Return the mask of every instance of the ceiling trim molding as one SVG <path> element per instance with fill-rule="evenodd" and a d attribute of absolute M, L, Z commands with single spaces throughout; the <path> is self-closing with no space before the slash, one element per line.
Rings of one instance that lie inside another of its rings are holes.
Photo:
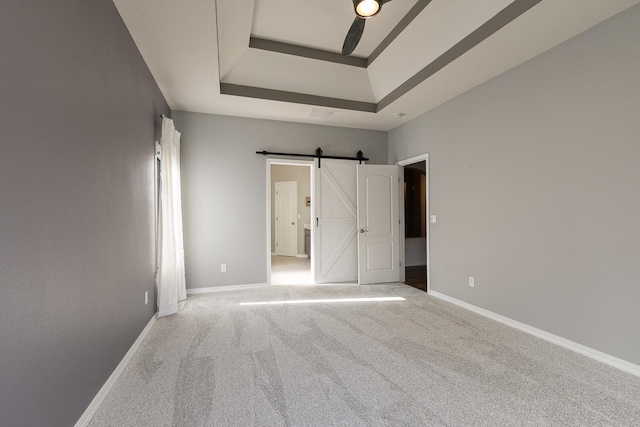
<path fill-rule="evenodd" d="M 264 50 L 284 54 L 297 56 L 358 67 L 362 68 L 366 68 L 374 62 L 380 55 L 406 28 L 424 9 L 433 0 L 419 0 L 400 21 L 386 37 L 367 58 L 345 55 L 339 53 L 281 42 L 264 39 L 251 36 L 249 42 L 249 48 Z"/>
<path fill-rule="evenodd" d="M 400 21 L 380 44 L 376 48 L 367 59 L 367 67 L 373 63 L 380 55 L 406 28 L 424 9 L 432 0 L 419 0 Z"/>
<path fill-rule="evenodd" d="M 348 56 L 333 52 L 312 48 L 258 38 L 254 37 L 250 37 L 249 44 L 249 48 L 264 50 L 284 54 L 308 58 L 363 68 L 366 68 L 368 64 L 367 58 Z"/>
<path fill-rule="evenodd" d="M 294 103 L 326 107 L 366 112 L 373 113 L 377 113 L 377 105 L 373 103 L 335 98 L 271 89 L 224 83 L 220 82 L 220 93 L 224 95 L 228 95 Z"/>
<path fill-rule="evenodd" d="M 419 71 L 377 103 L 377 113 L 385 108 L 433 75 L 495 33 L 542 1 L 543 0 L 516 0 L 510 4 L 494 16 L 421 70 Z"/>
<path fill-rule="evenodd" d="M 334 108 L 374 113 L 379 112 L 406 94 L 420 84 L 532 8 L 543 0 L 515 0 L 490 19 L 388 94 L 377 103 L 358 101 L 271 89 L 225 83 L 220 82 L 220 94 L 229 95 Z M 366 68 L 371 59 L 347 56 L 331 52 L 251 37 L 249 47 L 343 64 Z M 432 0 L 420 0 L 394 29 L 388 38 L 403 24 L 400 33 Z M 357 64 L 343 62 L 348 59 L 362 61 Z M 398 35 L 396 33 L 389 43 Z M 385 44 L 386 38 L 379 47 Z M 410 18 L 405 22 L 406 17 Z"/>

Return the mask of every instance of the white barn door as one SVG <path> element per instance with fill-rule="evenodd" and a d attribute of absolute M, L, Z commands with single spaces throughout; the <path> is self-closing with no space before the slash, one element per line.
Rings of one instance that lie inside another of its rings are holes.
<path fill-rule="evenodd" d="M 327 283 L 353 281 L 357 280 L 357 264 L 358 256 L 356 238 L 357 208 L 356 161 L 342 160 L 322 159 L 320 169 L 316 158 L 314 167 L 315 173 L 315 223 L 311 225 L 316 227 L 314 249 L 314 255 L 315 265 L 314 278 L 315 283 Z"/>
<path fill-rule="evenodd" d="M 287 256 L 296 256 L 297 252 L 297 182 L 293 181 L 289 182 L 275 182 L 275 228 L 276 234 L 275 245 L 276 255 Z"/>
<path fill-rule="evenodd" d="M 393 282 L 400 280 L 400 269 L 399 248 L 400 242 L 399 193 L 399 167 L 383 165 L 357 165 L 358 255 L 358 284 L 365 284 Z"/>

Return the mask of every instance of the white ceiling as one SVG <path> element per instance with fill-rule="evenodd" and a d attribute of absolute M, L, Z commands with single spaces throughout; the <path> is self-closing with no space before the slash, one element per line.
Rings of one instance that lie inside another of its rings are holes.
<path fill-rule="evenodd" d="M 249 47 L 250 37 L 338 53 L 354 15 L 351 0 L 192 0 L 185 2 L 170 0 L 113 0 L 149 68 L 171 108 L 177 110 L 382 130 L 390 130 L 517 65 L 555 46 L 640 1 L 634 0 L 543 0 L 432 73 L 433 61 L 445 53 L 455 51 L 465 37 L 476 38 L 475 30 L 505 9 L 535 1 L 527 0 L 432 0 L 367 68 Z M 415 4 L 426 0 L 394 0 L 384 5 L 379 15 L 367 20 L 364 35 L 353 55 L 367 59 Z M 343 100 L 364 103 L 378 112 L 354 111 Z M 245 96 L 221 95 L 221 84 L 225 93 L 227 87 L 239 88 Z M 329 118 L 309 117 L 311 110 L 333 111 Z M 398 112 L 407 113 L 402 119 L 394 117 Z M 288 99 L 296 102 L 285 102 L 272 99 Z"/>
<path fill-rule="evenodd" d="M 295 44 L 340 53 L 345 36 L 354 19 L 353 4 L 351 0 L 325 0 L 321 1 L 287 0 L 255 0 L 254 17 L 251 32 L 254 36 L 265 39 Z M 368 57 L 390 32 L 415 4 L 418 0 L 395 0 L 384 5 L 379 15 L 374 19 L 367 20 L 365 27 L 366 34 L 362 38 L 353 55 L 361 57 Z"/>

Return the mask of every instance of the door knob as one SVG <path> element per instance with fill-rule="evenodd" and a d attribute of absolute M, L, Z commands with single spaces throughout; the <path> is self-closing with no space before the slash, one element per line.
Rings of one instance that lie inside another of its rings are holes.
<path fill-rule="evenodd" d="M 292 221 L 291 225 L 295 225 L 294 221 L 293 223 Z"/>
<path fill-rule="evenodd" d="M 369 231 L 366 229 L 360 229 L 360 233 L 364 233 Z"/>

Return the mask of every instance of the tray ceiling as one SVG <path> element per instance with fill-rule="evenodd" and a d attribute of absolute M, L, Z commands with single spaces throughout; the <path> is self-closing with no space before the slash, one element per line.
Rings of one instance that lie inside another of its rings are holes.
<path fill-rule="evenodd" d="M 351 0 L 300 1 L 291 0 L 193 0 L 187 3 L 164 0 L 113 0 L 171 108 L 177 110 L 384 130 L 390 130 L 485 81 L 555 46 L 640 1 L 636 0 L 428 0 L 394 0 L 386 4 L 378 15 L 367 20 L 363 37 L 350 58 L 340 55 L 343 40 L 354 17 Z M 319 110 L 333 113 L 318 115 Z"/>

